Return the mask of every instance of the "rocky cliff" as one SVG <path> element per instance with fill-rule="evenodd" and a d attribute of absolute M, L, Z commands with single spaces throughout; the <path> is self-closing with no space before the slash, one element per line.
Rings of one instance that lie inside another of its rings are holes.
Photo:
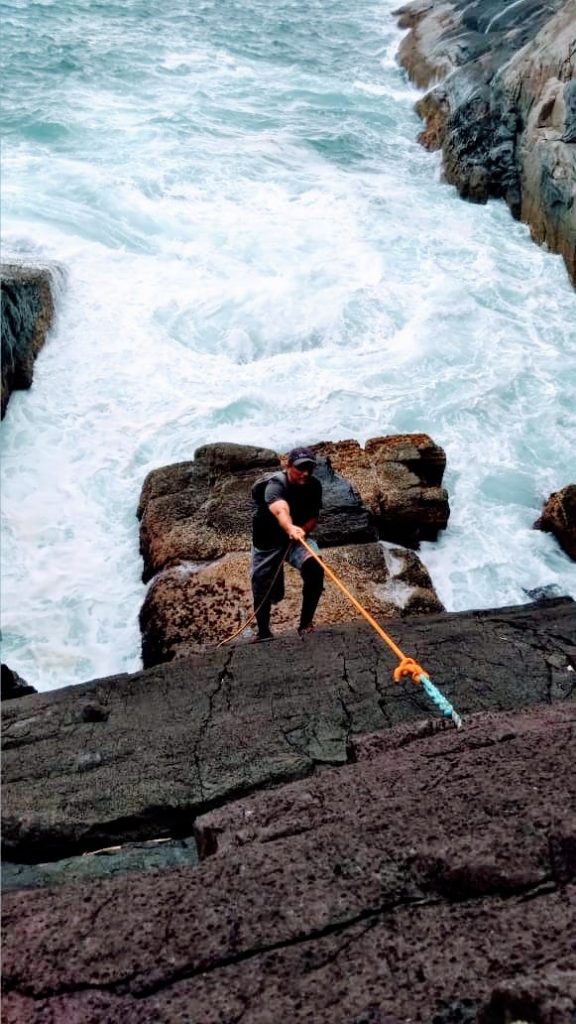
<path fill-rule="evenodd" d="M 412 79 L 422 88 L 433 86 L 417 106 L 427 125 L 420 140 L 431 149 L 441 148 L 446 179 L 457 187 L 463 197 L 481 203 L 492 197 L 505 199 L 514 215 L 527 223 L 535 240 L 563 256 L 572 282 L 576 282 L 576 0 L 552 0 L 544 5 L 533 0 L 506 3 L 500 0 L 415 0 L 397 11 L 401 25 L 410 30 L 401 45 L 400 60 Z"/>

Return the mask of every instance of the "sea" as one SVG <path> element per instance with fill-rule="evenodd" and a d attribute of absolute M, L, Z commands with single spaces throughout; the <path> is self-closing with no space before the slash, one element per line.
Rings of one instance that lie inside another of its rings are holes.
<path fill-rule="evenodd" d="M 502 202 L 468 205 L 442 180 L 440 158 L 418 145 L 417 92 L 397 63 L 400 31 L 393 13 L 399 0 L 28 0 L 2 0 L 2 259 L 50 263 L 55 269 L 57 320 L 35 365 L 33 388 L 13 395 L 2 428 L 2 659 L 41 691 L 141 667 L 138 612 L 144 598 L 136 509 L 144 477 L 155 468 L 191 458 L 199 445 L 226 440 L 286 450 L 296 444 L 424 431 L 446 450 L 451 516 L 447 531 L 420 552 L 447 610 L 481 609 L 525 603 L 536 595 L 576 595 L 576 568 L 551 536 L 532 529 L 548 494 L 576 480 L 576 296 L 561 258 L 537 247 Z"/>

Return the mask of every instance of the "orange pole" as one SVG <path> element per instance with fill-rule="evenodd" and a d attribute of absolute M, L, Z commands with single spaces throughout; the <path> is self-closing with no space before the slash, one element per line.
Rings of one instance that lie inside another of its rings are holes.
<path fill-rule="evenodd" d="M 369 614 L 333 572 L 306 541 L 300 541 L 303 545 L 322 567 L 324 571 L 329 577 L 351 602 L 357 610 L 366 620 L 396 655 L 400 661 L 405 661 L 405 656 L 401 650 L 382 628 L 374 618 Z"/>

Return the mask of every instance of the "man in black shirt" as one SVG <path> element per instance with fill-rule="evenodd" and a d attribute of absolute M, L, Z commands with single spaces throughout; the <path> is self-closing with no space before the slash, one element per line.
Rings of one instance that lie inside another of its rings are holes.
<path fill-rule="evenodd" d="M 313 475 L 317 459 L 309 448 L 297 448 L 288 453 L 287 469 L 255 484 L 252 490 L 253 504 L 252 558 L 251 579 L 258 631 L 257 640 L 271 639 L 270 622 L 271 605 L 279 602 L 284 595 L 283 559 L 299 570 L 303 579 L 303 597 L 299 628 L 300 635 L 313 630 L 313 618 L 323 587 L 324 570 L 299 541 L 306 539 L 318 522 L 322 501 L 322 485 Z M 316 549 L 315 541 L 307 542 Z"/>

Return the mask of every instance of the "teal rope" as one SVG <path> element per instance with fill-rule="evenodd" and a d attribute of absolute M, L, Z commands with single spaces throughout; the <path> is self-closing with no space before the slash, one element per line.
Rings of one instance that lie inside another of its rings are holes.
<path fill-rule="evenodd" d="M 422 674 L 419 678 L 427 694 L 440 710 L 444 717 L 452 719 L 457 728 L 461 728 L 462 722 L 460 717 L 448 701 L 426 675 Z"/>

